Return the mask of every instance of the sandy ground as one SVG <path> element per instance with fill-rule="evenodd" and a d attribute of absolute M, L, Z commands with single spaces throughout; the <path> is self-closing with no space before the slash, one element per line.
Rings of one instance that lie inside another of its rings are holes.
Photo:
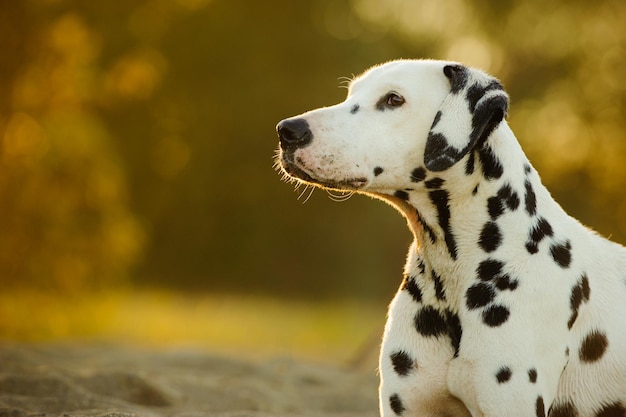
<path fill-rule="evenodd" d="M 193 350 L 154 351 L 108 346 L 80 346 L 76 345 L 34 346 L 0 344 L 0 417 L 53 416 L 97 416 L 118 417 L 135 416 L 226 417 L 290 417 L 294 416 L 313 417 L 373 417 L 378 415 L 376 393 L 377 379 L 373 369 L 367 373 L 348 371 L 286 359 L 258 360 L 235 359 Z"/>

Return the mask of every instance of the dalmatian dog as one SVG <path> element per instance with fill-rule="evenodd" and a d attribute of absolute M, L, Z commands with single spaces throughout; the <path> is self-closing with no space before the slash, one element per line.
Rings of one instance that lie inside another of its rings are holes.
<path fill-rule="evenodd" d="M 286 119 L 277 124 L 280 147 L 277 160 L 287 178 L 324 188 L 362 193 L 390 202 L 406 219 L 415 239 L 410 248 L 401 285 L 390 306 L 379 358 L 381 416 L 600 417 L 626 416 L 626 249 L 595 234 L 570 216 L 552 199 L 505 121 L 509 100 L 499 81 L 481 71 L 457 63 L 428 60 L 399 60 L 376 66 L 351 82 L 345 102 Z"/>

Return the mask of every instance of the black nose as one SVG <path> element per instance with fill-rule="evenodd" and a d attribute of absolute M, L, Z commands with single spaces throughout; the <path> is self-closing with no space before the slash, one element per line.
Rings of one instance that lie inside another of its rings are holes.
<path fill-rule="evenodd" d="M 280 142 L 280 144 L 283 149 L 292 151 L 307 146 L 313 140 L 313 135 L 306 120 L 301 118 L 297 118 L 295 119 L 287 119 L 280 121 L 276 127 Z"/>

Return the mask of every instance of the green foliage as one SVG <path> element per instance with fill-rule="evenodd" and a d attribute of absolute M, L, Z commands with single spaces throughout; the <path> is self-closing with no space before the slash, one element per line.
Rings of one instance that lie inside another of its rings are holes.
<path fill-rule="evenodd" d="M 344 93 L 337 78 L 358 73 L 373 64 L 398 57 L 428 57 L 460 60 L 499 75 L 512 96 L 511 125 L 553 193 L 574 216 L 618 241 L 626 242 L 626 177 L 623 166 L 626 150 L 624 111 L 626 92 L 623 81 L 626 5 L 622 0 L 594 2 L 495 1 L 331 0 L 286 1 L 164 0 L 126 1 L 30 0 L 0 4 L 0 43 L 7 59 L 0 60 L 0 281 L 4 284 L 71 290 L 98 287 L 130 279 L 137 283 L 195 289 L 311 295 L 388 296 L 398 283 L 409 235 L 401 218 L 383 205 L 358 196 L 341 205 L 328 201 L 320 190 L 304 205 L 272 169 L 272 156 L 277 144 L 273 126 L 282 118 L 342 100 Z"/>

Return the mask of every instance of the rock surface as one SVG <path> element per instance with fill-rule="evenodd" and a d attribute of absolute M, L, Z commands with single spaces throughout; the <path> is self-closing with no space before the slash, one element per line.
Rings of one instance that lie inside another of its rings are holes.
<path fill-rule="evenodd" d="M 143 416 L 216 417 L 316 417 L 320 416 L 341 417 L 373 417 L 378 415 L 376 395 L 377 380 L 373 370 L 369 373 L 351 372 L 320 365 L 307 364 L 288 359 L 257 361 L 230 358 L 192 350 L 156 351 L 142 350 L 105 345 L 98 346 L 70 345 L 39 346 L 35 345 L 0 345 L 0 417 L 69 416 L 96 416 L 119 417 Z"/>

